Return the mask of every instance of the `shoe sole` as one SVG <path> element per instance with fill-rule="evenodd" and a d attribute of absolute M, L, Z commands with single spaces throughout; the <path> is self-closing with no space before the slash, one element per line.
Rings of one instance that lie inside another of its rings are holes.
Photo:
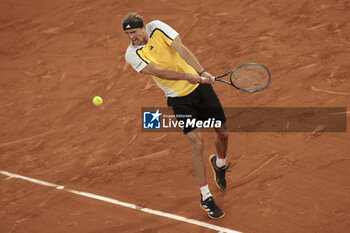
<path fill-rule="evenodd" d="M 211 154 L 213 155 L 209 156 L 209 163 L 212 169 L 214 175 L 214 179 L 215 183 L 219 189 L 224 190 L 226 189 L 221 188 L 217 182 L 216 179 L 216 175 L 215 168 L 214 168 L 212 163 L 211 160 L 215 155 L 216 154 Z"/>
<path fill-rule="evenodd" d="M 224 214 L 219 217 L 214 217 L 209 215 L 208 213 L 200 203 L 200 207 L 205 211 L 209 218 L 214 219 L 219 219 L 224 217 L 225 215 L 225 211 Z"/>

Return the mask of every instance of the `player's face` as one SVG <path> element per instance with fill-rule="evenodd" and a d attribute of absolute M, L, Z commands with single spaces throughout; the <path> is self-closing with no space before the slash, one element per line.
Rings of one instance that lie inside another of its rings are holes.
<path fill-rule="evenodd" d="M 131 40 L 133 45 L 143 45 L 147 43 L 147 38 L 146 33 L 144 28 L 134 28 L 136 29 L 132 29 L 126 30 L 124 31 L 127 37 Z"/>

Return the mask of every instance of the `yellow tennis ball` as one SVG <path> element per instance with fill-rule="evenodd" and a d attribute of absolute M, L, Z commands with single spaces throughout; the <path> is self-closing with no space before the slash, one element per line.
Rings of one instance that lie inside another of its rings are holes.
<path fill-rule="evenodd" d="M 103 99 L 99 96 L 95 96 L 93 99 L 93 101 L 92 101 L 95 106 L 98 106 L 102 104 L 103 103 Z"/>

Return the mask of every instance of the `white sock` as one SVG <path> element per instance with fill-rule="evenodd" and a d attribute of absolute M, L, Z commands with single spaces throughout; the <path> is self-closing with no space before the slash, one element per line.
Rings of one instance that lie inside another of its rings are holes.
<path fill-rule="evenodd" d="M 212 196 L 212 195 L 209 190 L 208 184 L 204 185 L 203 184 L 200 188 L 202 196 L 202 199 L 203 201 Z"/>
<path fill-rule="evenodd" d="M 222 157 L 218 155 L 217 156 L 216 163 L 217 167 L 221 168 L 222 167 L 226 165 L 226 157 Z"/>

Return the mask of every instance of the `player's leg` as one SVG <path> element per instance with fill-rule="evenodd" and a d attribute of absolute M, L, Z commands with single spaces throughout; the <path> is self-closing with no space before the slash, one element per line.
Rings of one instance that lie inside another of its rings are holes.
<path fill-rule="evenodd" d="M 202 135 L 199 129 L 195 127 L 187 126 L 183 128 L 183 133 L 187 136 L 190 142 L 191 150 L 191 158 L 193 170 L 201 191 L 201 198 L 200 202 L 201 206 L 207 213 L 210 218 L 222 218 L 225 214 L 215 203 L 206 181 L 206 171 L 205 164 L 203 158 L 203 152 L 204 148 Z M 178 97 L 168 98 L 168 106 L 172 106 L 175 115 L 178 121 L 182 120 L 186 121 L 187 118 L 194 119 L 198 119 L 198 109 L 195 105 L 195 103 L 200 101 L 200 94 L 198 88 L 187 96 L 183 97 Z M 185 116 L 184 118 L 179 116 Z"/>
<path fill-rule="evenodd" d="M 205 164 L 203 158 L 203 149 L 204 151 L 203 140 L 202 135 L 199 129 L 195 129 L 188 133 L 187 132 L 187 136 L 190 142 L 191 151 L 191 155 L 192 167 L 196 178 L 199 185 L 202 186 L 207 184 L 206 179 L 206 173 Z"/>
<path fill-rule="evenodd" d="M 203 152 L 204 148 L 202 135 L 199 129 L 194 129 L 186 134 L 190 142 L 191 148 L 191 155 L 192 167 L 197 181 L 200 186 L 201 194 L 201 206 L 207 213 L 209 217 L 214 219 L 221 218 L 226 214 L 217 206 L 211 193 L 210 193 L 208 185 L 206 181 L 206 171 L 205 164 L 203 158 Z"/>
<path fill-rule="evenodd" d="M 228 146 L 228 142 L 229 134 L 228 129 L 226 123 L 225 123 L 223 124 L 222 124 L 221 128 L 215 128 L 216 133 L 215 140 L 215 145 L 217 153 L 218 156 L 221 157 L 226 158 L 226 155 Z"/>
<path fill-rule="evenodd" d="M 226 189 L 226 172 L 228 167 L 226 165 L 226 156 L 228 145 L 228 139 L 229 135 L 228 130 L 226 123 L 226 118 L 221 104 L 214 90 L 211 85 L 206 84 L 201 85 L 199 90 L 201 94 L 202 101 L 200 103 L 199 108 L 199 118 L 204 120 L 206 119 L 213 118 L 221 121 L 221 128 L 215 128 L 216 134 L 215 141 L 215 145 L 217 154 L 214 154 L 209 157 L 210 164 L 212 169 L 214 173 L 214 178 L 217 185 L 222 190 Z"/>
<path fill-rule="evenodd" d="M 217 185 L 220 189 L 225 190 L 226 188 L 226 172 L 228 168 L 228 166 L 226 166 L 226 160 L 227 156 L 226 156 L 228 145 L 228 141 L 229 135 L 228 130 L 226 124 L 223 124 L 221 128 L 216 128 L 215 146 L 216 148 L 217 154 L 212 154 L 209 158 L 210 164 L 212 169 L 214 173 L 214 178 Z"/>

